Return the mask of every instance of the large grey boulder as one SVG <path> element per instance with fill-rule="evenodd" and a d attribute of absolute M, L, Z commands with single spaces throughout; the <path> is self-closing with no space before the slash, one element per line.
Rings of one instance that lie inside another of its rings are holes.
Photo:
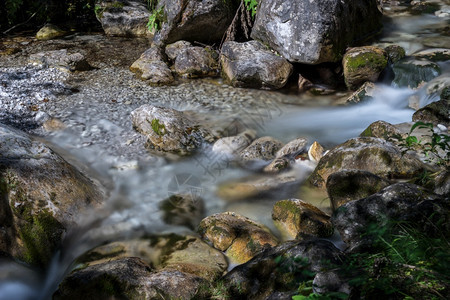
<path fill-rule="evenodd" d="M 2 252 L 32 264 L 43 266 L 49 263 L 54 253 L 60 246 L 65 233 L 74 227 L 80 219 L 82 212 L 100 205 L 102 195 L 99 189 L 86 177 L 43 143 L 33 140 L 25 134 L 0 124 L 0 257 Z"/>
<path fill-rule="evenodd" d="M 364 1 L 358 0 L 328 0 L 316 1 L 302 0 L 296 1 L 274 0 L 261 0 L 259 6 L 258 11 L 252 32 L 251 37 L 267 45 L 290 61 L 311 64 L 316 64 L 324 62 L 334 62 L 340 60 L 346 48 L 354 45 L 359 41 L 377 33 L 381 28 L 380 20 L 382 15 L 378 9 L 376 0 L 368 0 Z"/>
<path fill-rule="evenodd" d="M 97 18 L 101 24 L 106 34 L 110 36 L 146 36 L 151 34 L 147 27 L 149 19 L 150 12 L 147 10 L 145 1 L 109 0 L 97 2 L 95 12 Z"/>
<path fill-rule="evenodd" d="M 154 41 L 157 44 L 169 44 L 181 40 L 185 40 L 191 42 L 211 43 L 220 41 L 231 22 L 235 13 L 233 1 L 215 0 L 163 0 L 158 3 L 158 9 L 163 9 L 164 18 L 161 30 L 155 34 Z"/>
<path fill-rule="evenodd" d="M 278 89 L 283 87 L 286 83 L 293 70 L 293 66 L 284 58 L 276 55 L 259 42 L 255 41 L 245 42 L 246 43 L 230 42 L 225 42 L 222 48 L 220 60 L 224 77 L 233 87 L 244 87 L 268 89 Z"/>

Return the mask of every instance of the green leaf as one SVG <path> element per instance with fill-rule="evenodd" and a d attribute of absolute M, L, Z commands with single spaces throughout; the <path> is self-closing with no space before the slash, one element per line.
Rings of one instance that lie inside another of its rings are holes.
<path fill-rule="evenodd" d="M 433 124 L 431 123 L 426 123 L 419 121 L 415 123 L 414 123 L 411 128 L 410 131 L 410 135 L 417 127 L 422 128 L 428 128 L 432 129 L 433 128 Z"/>

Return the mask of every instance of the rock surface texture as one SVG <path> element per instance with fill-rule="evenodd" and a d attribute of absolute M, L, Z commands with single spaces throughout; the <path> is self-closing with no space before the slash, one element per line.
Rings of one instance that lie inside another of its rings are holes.
<path fill-rule="evenodd" d="M 290 61 L 309 64 L 316 64 L 324 62 L 334 62 L 340 60 L 346 48 L 377 33 L 381 28 L 381 14 L 377 7 L 377 0 L 362 1 L 358 0 L 348 0 L 344 1 L 338 0 L 308 1 L 262 0 L 260 4 L 252 32 L 251 37 L 264 43 Z"/>
<path fill-rule="evenodd" d="M 174 80 L 172 73 L 166 61 L 166 56 L 161 47 L 151 47 L 144 52 L 130 67 L 130 71 L 136 73 L 138 77 L 142 79 L 147 81 L 152 84 L 171 84 Z"/>

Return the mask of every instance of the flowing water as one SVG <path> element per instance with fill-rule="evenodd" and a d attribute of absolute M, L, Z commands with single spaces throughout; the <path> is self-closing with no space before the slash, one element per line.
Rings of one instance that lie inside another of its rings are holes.
<path fill-rule="evenodd" d="M 158 203 L 173 193 L 192 193 L 205 199 L 206 215 L 231 209 L 270 225 L 270 214 L 273 203 L 278 199 L 299 196 L 297 191 L 287 190 L 263 199 L 228 203 L 216 196 L 216 189 L 220 183 L 253 175 L 253 171 L 235 166 L 223 158 L 215 156 L 206 144 L 199 154 L 184 160 L 172 160 L 151 155 L 144 148 L 145 139 L 131 129 L 129 113 L 140 105 L 148 103 L 179 109 L 218 128 L 240 126 L 256 130 L 259 136 L 269 135 L 286 142 L 300 136 L 308 137 L 311 144 L 315 139 L 328 148 L 358 135 L 372 122 L 382 120 L 395 124 L 410 121 L 414 110 L 408 107 L 412 98 L 422 106 L 439 99 L 426 93 L 427 85 L 420 89 L 396 88 L 381 83 L 377 85 L 376 93 L 371 101 L 349 106 L 335 106 L 337 97 L 318 97 L 233 88 L 216 81 L 201 80 L 182 82 L 176 86 L 153 88 L 138 80 L 123 66 L 100 65 L 96 70 L 69 78 L 67 74 L 56 70 L 50 71 L 34 67 L 20 67 L 5 64 L 0 79 L 9 81 L 16 92 L 13 97 L 18 110 L 17 101 L 33 101 L 47 97 L 51 100 L 45 103 L 39 102 L 41 112 L 29 117 L 30 125 L 26 129 L 51 143 L 68 160 L 75 163 L 87 173 L 108 188 L 108 200 L 102 209 L 80 218 L 80 228 L 68 235 L 61 250 L 57 253 L 45 273 L 11 261 L 0 265 L 0 300 L 19 299 L 49 299 L 64 276 L 71 268 L 76 257 L 104 241 L 138 236 L 147 233 L 184 232 L 188 229 L 167 225 L 162 221 Z M 384 33 L 379 43 L 394 42 L 404 47 L 408 55 L 427 47 L 423 42 L 431 43 L 433 38 L 448 40 L 448 19 L 429 14 L 419 16 L 387 11 Z M 32 126 L 33 121 L 51 118 L 60 119 L 67 127 L 63 130 L 49 133 Z M 19 92 L 27 89 L 26 80 L 40 81 L 45 76 L 47 81 L 64 83 L 51 85 L 39 92 Z M 293 171 L 299 181 L 303 180 L 311 169 L 300 166 Z M 74 36 L 72 40 L 85 42 L 103 40 L 103 36 Z M 448 78 L 450 69 L 448 63 L 442 63 L 443 76 Z M 313 203 L 324 209 L 329 209 L 326 200 Z M 14 116 L 2 116 L 14 126 Z M 14 92 L 2 90 L 5 95 L 11 96 Z M 71 88 L 77 89 L 76 93 L 65 92 Z"/>

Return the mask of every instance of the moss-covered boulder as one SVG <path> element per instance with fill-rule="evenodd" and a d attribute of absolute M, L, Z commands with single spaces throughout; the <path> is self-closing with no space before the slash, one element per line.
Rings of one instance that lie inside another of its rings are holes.
<path fill-rule="evenodd" d="M 360 134 L 360 137 L 370 137 L 381 138 L 387 140 L 391 138 L 396 135 L 400 135 L 403 133 L 393 125 L 387 122 L 383 121 L 377 121 L 372 123 Z"/>
<path fill-rule="evenodd" d="M 433 123 L 434 125 L 441 124 L 446 126 L 450 126 L 450 100 L 441 100 L 429 104 L 422 108 L 416 111 L 413 115 L 412 119 L 414 122 L 421 121 L 427 123 Z"/>
<path fill-rule="evenodd" d="M 346 52 L 343 58 L 343 66 L 345 83 L 349 89 L 354 90 L 367 81 L 375 82 L 381 73 L 387 65 L 387 54 L 382 48 L 371 46 L 366 46 L 362 47 L 358 47 L 352 48 Z"/>
<path fill-rule="evenodd" d="M 0 238 L 0 250 L 28 263 L 43 266 L 50 262 L 52 255 L 60 247 L 64 235 L 68 230 L 73 229 L 82 218 L 82 213 L 99 206 L 102 200 L 102 194 L 100 190 L 95 184 L 43 143 L 32 139 L 25 134 L 14 129 L 1 125 L 0 130 L 0 216 L 1 223 Z"/>
<path fill-rule="evenodd" d="M 240 264 L 246 262 L 259 253 L 267 246 L 277 246 L 278 240 L 270 232 L 268 228 L 258 223 L 238 214 L 231 212 L 225 212 L 212 215 L 202 220 L 199 226 L 198 231 L 200 235 L 206 242 L 211 243 L 215 248 L 224 252 L 228 256 L 232 263 L 236 263 Z"/>
<path fill-rule="evenodd" d="M 332 174 L 328 177 L 326 185 L 328 195 L 330 199 L 332 209 L 335 210 L 347 202 L 364 198 L 376 193 L 382 189 L 390 185 L 390 182 L 378 176 L 366 171 L 360 170 L 342 170 Z"/>
<path fill-rule="evenodd" d="M 403 59 L 392 65 L 392 68 L 395 76 L 392 83 L 393 87 L 405 87 L 416 88 L 425 83 L 440 75 L 441 71 L 440 67 L 436 63 L 423 59 Z"/>
<path fill-rule="evenodd" d="M 324 187 L 327 179 L 333 173 L 346 169 L 365 170 L 386 179 L 409 179 L 423 172 L 428 167 L 416 157 L 408 153 L 404 154 L 397 146 L 383 139 L 369 137 L 355 138 L 349 140 L 342 144 L 337 146 L 330 151 L 321 159 L 316 168 L 308 180 L 315 186 Z"/>
<path fill-rule="evenodd" d="M 127 257 L 116 260 L 108 261 L 79 270 L 76 270 L 65 278 L 52 298 L 57 300 L 94 299 L 128 299 L 133 300 L 156 299 L 191 299 L 194 295 L 199 286 L 203 281 L 201 278 L 175 270 L 164 270 L 156 272 L 147 264 L 139 258 L 133 257 Z"/>
<path fill-rule="evenodd" d="M 36 38 L 39 40 L 48 40 L 63 36 L 67 33 L 66 32 L 56 26 L 51 24 L 48 24 L 44 26 L 36 33 Z"/>
<path fill-rule="evenodd" d="M 151 84 L 160 85 L 169 84 L 173 82 L 174 80 L 172 72 L 169 68 L 165 54 L 161 47 L 151 47 L 144 52 L 130 67 L 130 71 L 134 72 L 141 79 L 147 81 Z"/>
<path fill-rule="evenodd" d="M 286 200 L 277 201 L 273 207 L 272 216 L 275 225 L 279 230 L 284 240 L 301 239 L 313 236 L 316 237 L 327 237 L 333 235 L 333 229 L 329 216 L 319 209 L 311 204 L 299 199 L 290 199 Z"/>

